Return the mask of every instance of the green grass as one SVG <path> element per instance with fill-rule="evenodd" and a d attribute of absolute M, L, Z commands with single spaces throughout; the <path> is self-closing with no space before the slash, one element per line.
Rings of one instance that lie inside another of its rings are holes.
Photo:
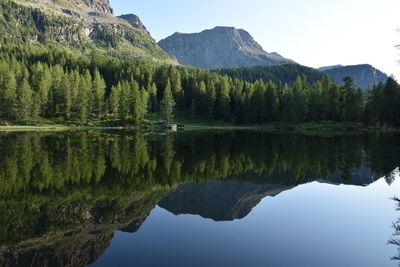
<path fill-rule="evenodd" d="M 308 132 L 312 132 L 316 133 L 321 132 L 358 132 L 362 131 L 367 130 L 360 125 L 336 123 L 319 123 L 315 122 L 303 123 L 292 123 L 276 122 L 264 124 L 232 125 L 227 124 L 219 125 L 218 124 L 212 125 L 205 124 L 203 125 L 195 123 L 193 124 L 185 124 L 185 129 L 189 130 L 206 129 L 222 129 L 245 130 L 260 130 L 274 132 L 291 132 L 295 133 Z"/>
<path fill-rule="evenodd" d="M 233 123 L 222 121 L 210 120 L 203 117 L 192 117 L 190 113 L 186 112 L 178 112 L 173 122 L 187 130 L 253 130 L 280 133 L 332 134 L 341 133 L 386 132 L 399 132 L 400 129 L 373 127 L 368 127 L 360 123 L 338 123 L 330 121 L 299 123 L 277 122 L 262 124 L 243 124 L 238 125 Z M 164 128 L 160 122 L 162 116 L 158 113 L 150 113 L 142 123 L 138 125 L 133 124 L 130 120 L 124 121 L 110 118 L 100 121 L 93 121 L 83 125 L 77 121 L 64 121 L 62 118 L 50 120 L 42 120 L 39 122 L 14 122 L 9 126 L 0 126 L 0 131 L 55 131 L 78 130 L 104 130 L 111 129 L 122 130 L 126 129 L 133 130 L 138 130 L 150 132 L 157 131 L 163 131 Z"/>
<path fill-rule="evenodd" d="M 20 125 L 14 125 L 12 126 L 0 126 L 0 131 L 4 131 L 2 132 L 9 131 L 62 131 L 67 130 L 70 128 L 69 127 L 61 125 L 46 125 L 36 126 L 32 126 L 26 125 L 28 126 Z"/>
<path fill-rule="evenodd" d="M 340 123 L 331 121 L 309 122 L 301 123 L 279 122 L 274 122 L 262 124 L 238 124 L 222 121 L 211 120 L 200 117 L 192 117 L 190 113 L 186 112 L 178 112 L 175 118 L 174 122 L 184 126 L 185 130 L 205 130 L 209 129 L 224 130 L 258 130 L 283 133 L 308 133 L 312 134 L 349 133 L 353 133 L 385 131 L 400 131 L 400 129 L 373 127 L 366 126 L 361 123 Z M 159 117 L 156 115 L 152 115 L 154 116 Z"/>

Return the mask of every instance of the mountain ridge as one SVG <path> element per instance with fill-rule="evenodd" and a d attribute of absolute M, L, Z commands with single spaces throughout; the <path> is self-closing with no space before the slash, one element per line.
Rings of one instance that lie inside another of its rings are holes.
<path fill-rule="evenodd" d="M 293 84 L 297 78 L 301 75 L 305 75 L 308 82 L 314 83 L 322 79 L 326 74 L 313 68 L 307 67 L 302 65 L 294 64 L 286 64 L 282 65 L 264 66 L 245 67 L 229 69 L 218 69 L 214 71 L 222 75 L 226 75 L 230 77 L 244 80 L 250 82 L 255 82 L 261 80 L 267 83 L 268 82 Z"/>
<path fill-rule="evenodd" d="M 326 67 L 322 67 L 324 73 L 332 77 L 336 82 L 340 84 L 344 84 L 343 80 L 345 76 L 351 76 L 354 80 L 355 84 L 359 87 L 363 89 L 369 89 L 376 85 L 380 83 L 384 83 L 388 80 L 388 75 L 376 68 L 369 64 L 360 64 L 356 65 L 350 65 L 346 66 L 338 65 L 335 67 L 326 69 Z"/>
<path fill-rule="evenodd" d="M 293 189 L 289 186 L 275 185 L 228 181 L 211 181 L 211 182 L 200 184 L 194 184 L 192 183 L 180 185 L 161 200 L 157 205 L 176 215 L 185 214 L 199 215 L 199 216 L 217 221 L 231 221 L 245 218 L 250 213 L 252 209 L 260 203 L 266 196 L 273 197 L 287 190 Z"/>
<path fill-rule="evenodd" d="M 335 65 L 325 66 L 318 68 L 318 70 L 323 72 L 324 71 L 325 71 L 341 67 L 343 67 L 343 65 L 339 64 Z"/>
<path fill-rule="evenodd" d="M 159 41 L 158 44 L 169 54 L 177 59 L 180 64 L 207 69 L 231 68 L 255 66 L 262 65 L 269 65 L 290 64 L 295 62 L 281 56 L 277 53 L 266 53 L 263 49 L 253 38 L 248 32 L 242 29 L 237 29 L 233 27 L 219 26 L 197 33 L 184 33 L 176 32 L 172 35 Z"/>
<path fill-rule="evenodd" d="M 158 63 L 165 63 L 177 65 L 176 61 L 160 48 L 137 16 L 132 14 L 125 16 L 129 18 L 136 18 L 136 24 L 131 23 L 123 18 L 115 17 L 111 6 L 108 0 L 59 0 L 55 2 L 51 0 L 8 0 L 0 2 L 0 22 L 2 26 L 0 30 L 0 43 L 27 44 L 39 44 L 47 46 L 55 45 L 74 49 L 87 54 L 98 53 L 112 56 L 141 58 Z"/>

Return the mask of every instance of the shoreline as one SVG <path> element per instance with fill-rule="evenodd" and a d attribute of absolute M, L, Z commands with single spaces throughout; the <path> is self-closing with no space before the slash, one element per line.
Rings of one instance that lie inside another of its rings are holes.
<path fill-rule="evenodd" d="M 212 125 L 192 124 L 188 123 L 178 130 L 178 132 L 185 131 L 218 130 L 254 130 L 278 133 L 319 133 L 323 134 L 332 133 L 348 133 L 389 132 L 400 132 L 400 128 L 368 127 L 354 123 L 342 123 L 320 122 L 314 123 L 271 123 L 260 125 L 217 125 Z M 150 131 L 163 131 L 161 128 L 149 125 L 127 126 L 82 126 L 54 125 L 48 124 L 50 125 L 20 125 L 0 126 L 0 132 L 27 132 L 52 131 L 57 132 L 74 130 L 74 131 L 97 130 L 119 130 Z"/>

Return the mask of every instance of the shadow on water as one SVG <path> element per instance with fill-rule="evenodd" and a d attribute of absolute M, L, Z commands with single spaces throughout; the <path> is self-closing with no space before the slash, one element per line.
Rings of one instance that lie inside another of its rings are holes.
<path fill-rule="evenodd" d="M 109 246 L 116 230 L 132 233 L 137 232 L 157 204 L 174 214 L 195 214 L 218 221 L 230 221 L 244 218 L 266 195 L 271 197 L 302 184 L 316 181 L 322 183 L 366 186 L 384 176 L 389 185 L 395 179 L 389 175 L 400 161 L 400 139 L 395 135 L 369 135 L 322 137 L 295 135 L 274 135 L 256 132 L 192 133 L 162 136 L 145 135 L 137 133 L 77 132 L 73 133 L 24 133 L 2 134 L 0 138 L 0 266 L 84 266 L 95 262 Z"/>

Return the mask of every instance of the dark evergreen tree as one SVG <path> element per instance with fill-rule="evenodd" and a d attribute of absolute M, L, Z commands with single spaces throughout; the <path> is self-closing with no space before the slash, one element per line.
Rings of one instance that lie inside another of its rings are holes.
<path fill-rule="evenodd" d="M 164 119 L 167 126 L 168 127 L 173 119 L 174 118 L 173 111 L 174 113 L 174 108 L 176 104 L 174 100 L 171 88 L 171 84 L 168 78 L 167 83 L 164 91 L 164 95 L 163 98 L 161 102 L 161 110 L 163 118 Z"/>

